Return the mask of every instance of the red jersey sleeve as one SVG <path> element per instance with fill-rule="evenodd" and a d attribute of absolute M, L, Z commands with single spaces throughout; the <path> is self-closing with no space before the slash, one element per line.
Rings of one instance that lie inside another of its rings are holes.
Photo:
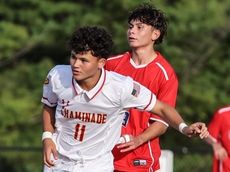
<path fill-rule="evenodd" d="M 116 71 L 116 67 L 118 66 L 120 62 L 120 58 L 121 58 L 125 55 L 123 54 L 121 55 L 119 55 L 108 58 L 105 65 L 105 69 L 109 71 Z"/>

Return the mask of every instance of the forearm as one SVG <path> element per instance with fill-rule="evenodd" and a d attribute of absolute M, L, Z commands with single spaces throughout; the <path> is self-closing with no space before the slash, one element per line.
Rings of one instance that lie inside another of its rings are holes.
<path fill-rule="evenodd" d="M 205 141 L 209 144 L 213 146 L 213 145 L 217 143 L 217 141 L 213 136 L 209 135 L 206 139 L 205 137 Z"/>
<path fill-rule="evenodd" d="M 152 110 L 152 111 L 150 112 L 155 113 L 167 122 L 169 125 L 177 130 L 179 130 L 179 125 L 184 122 L 183 118 L 180 115 L 176 110 L 176 109 L 169 105 L 165 103 L 161 102 L 157 100 L 156 104 Z"/>
<path fill-rule="evenodd" d="M 167 126 L 161 122 L 155 121 L 157 122 L 152 123 L 148 128 L 139 135 L 136 137 L 140 137 L 138 138 L 140 139 L 142 144 L 148 141 L 156 138 L 160 136 L 166 132 L 167 128 Z"/>
<path fill-rule="evenodd" d="M 205 137 L 205 141 L 212 146 L 213 151 L 215 156 L 218 160 L 223 160 L 228 157 L 228 155 L 227 151 L 220 142 L 217 141 L 213 136 L 209 135 L 206 139 Z"/>
<path fill-rule="evenodd" d="M 54 132 L 55 126 L 55 113 L 56 107 L 49 107 L 46 105 L 44 105 L 43 108 L 42 119 L 43 117 L 43 131 L 48 131 L 52 133 Z"/>
<path fill-rule="evenodd" d="M 58 155 L 57 151 L 56 146 L 52 139 L 52 133 L 54 132 L 55 128 L 55 115 L 56 107 L 50 107 L 46 105 L 44 105 L 43 108 L 42 116 L 43 128 L 42 140 L 43 146 L 43 160 L 45 165 L 49 167 L 54 166 L 54 162 L 51 157 L 52 155 L 56 161 L 57 158 L 58 160 Z"/>

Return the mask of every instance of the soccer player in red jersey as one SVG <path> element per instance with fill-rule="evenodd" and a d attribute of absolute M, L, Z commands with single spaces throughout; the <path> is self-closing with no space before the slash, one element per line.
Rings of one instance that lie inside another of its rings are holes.
<path fill-rule="evenodd" d="M 213 150 L 214 154 L 213 159 L 213 172 L 230 172 L 230 106 L 226 106 L 217 110 L 214 114 L 213 118 L 209 124 L 208 129 L 210 133 L 210 135 L 206 140 L 208 143 L 212 145 Z M 214 138 L 210 141 L 209 137 L 213 137 Z"/>
<path fill-rule="evenodd" d="M 162 54 L 154 49 L 154 45 L 162 42 L 167 30 L 167 22 L 164 13 L 149 4 L 143 4 L 132 11 L 128 19 L 128 25 L 127 36 L 128 42 L 131 48 L 131 51 L 108 59 L 106 63 L 106 69 L 114 71 L 124 75 L 132 77 L 136 81 L 147 87 L 149 89 L 156 95 L 158 99 L 171 105 L 171 106 L 175 106 L 178 87 L 178 82 L 177 77 L 172 67 Z M 122 130 L 122 134 L 130 137 L 131 141 L 127 143 L 118 145 L 113 151 L 115 159 L 114 162 L 115 170 L 120 171 L 133 171 L 137 172 L 156 171 L 160 169 L 159 159 L 161 152 L 159 141 L 159 136 L 166 132 L 168 125 L 166 122 L 155 115 L 147 112 L 140 111 L 136 109 L 131 109 L 125 113 Z"/>

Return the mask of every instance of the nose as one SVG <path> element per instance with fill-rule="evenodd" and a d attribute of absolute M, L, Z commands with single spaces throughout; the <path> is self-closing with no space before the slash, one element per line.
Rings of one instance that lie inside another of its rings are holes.
<path fill-rule="evenodd" d="M 80 63 L 80 60 L 76 58 L 72 59 L 71 58 L 71 62 L 72 66 L 77 67 L 79 67 Z"/>
<path fill-rule="evenodd" d="M 127 33 L 129 34 L 127 35 L 131 35 L 135 33 L 135 31 L 134 27 L 130 28 L 129 28 Z"/>

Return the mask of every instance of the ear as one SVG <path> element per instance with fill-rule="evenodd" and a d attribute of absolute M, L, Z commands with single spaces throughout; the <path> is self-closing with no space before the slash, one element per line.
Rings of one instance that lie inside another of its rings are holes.
<path fill-rule="evenodd" d="M 100 58 L 98 61 L 98 68 L 101 68 L 99 69 L 103 68 L 106 62 L 106 59 L 104 58 Z"/>
<path fill-rule="evenodd" d="M 161 33 L 160 34 L 160 30 L 156 29 L 153 29 L 152 34 L 152 41 L 154 41 L 155 42 L 159 37 Z"/>

